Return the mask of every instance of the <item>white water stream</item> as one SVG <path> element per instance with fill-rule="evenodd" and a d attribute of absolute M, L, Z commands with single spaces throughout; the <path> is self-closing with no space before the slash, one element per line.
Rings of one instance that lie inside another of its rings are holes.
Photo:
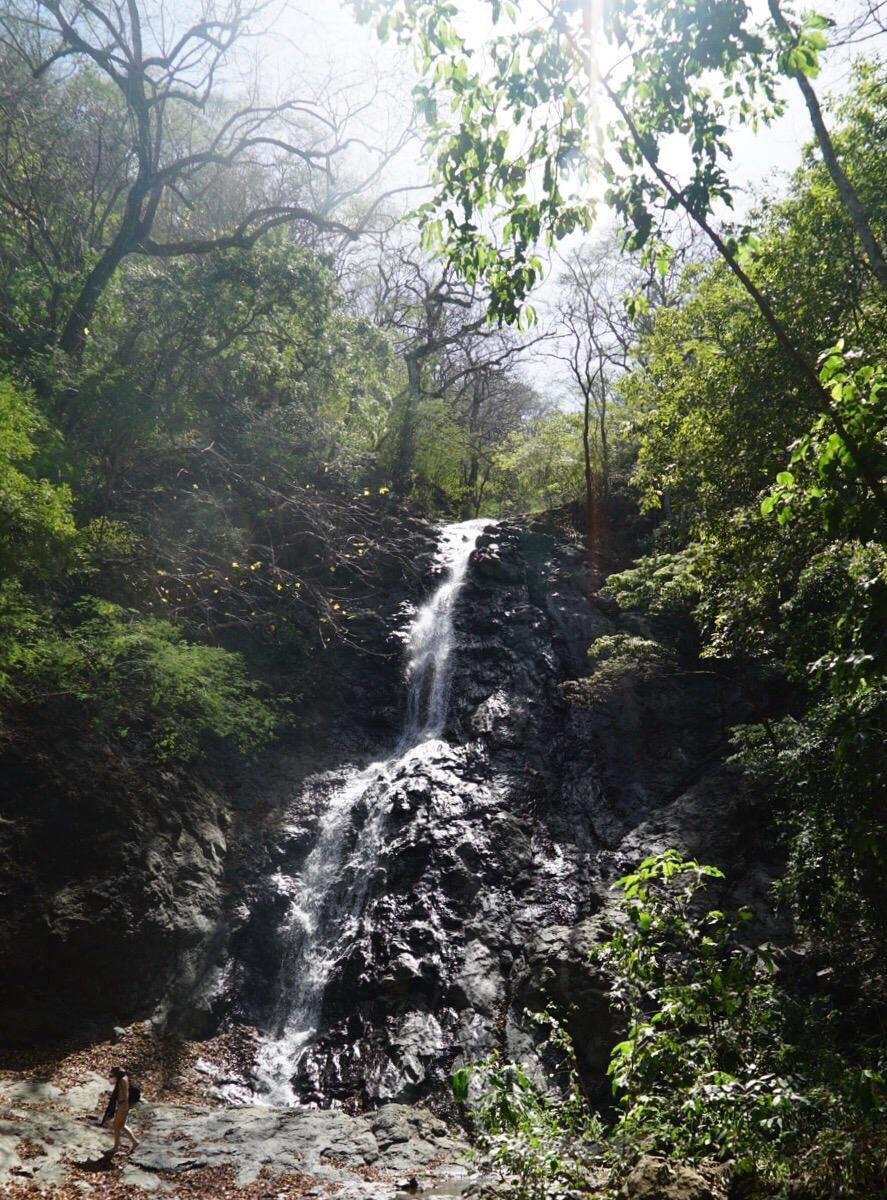
<path fill-rule="evenodd" d="M 271 1104 L 292 1105 L 298 1103 L 290 1082 L 300 1059 L 315 1037 L 327 982 L 358 934 L 367 890 L 378 863 L 384 832 L 386 782 L 409 768 L 410 758 L 425 756 L 429 743 L 440 738 L 445 725 L 451 681 L 454 638 L 453 613 L 478 537 L 492 522 L 481 519 L 445 526 L 439 543 L 438 564 L 446 571 L 440 584 L 417 612 L 407 632 L 407 696 L 404 726 L 392 755 L 350 775 L 332 792 L 313 847 L 291 889 L 291 906 L 288 918 L 288 947 L 274 1027 L 261 1048 L 257 1065 L 261 1097 Z M 366 801 L 368 809 L 355 843 L 348 845 L 355 810 Z"/>

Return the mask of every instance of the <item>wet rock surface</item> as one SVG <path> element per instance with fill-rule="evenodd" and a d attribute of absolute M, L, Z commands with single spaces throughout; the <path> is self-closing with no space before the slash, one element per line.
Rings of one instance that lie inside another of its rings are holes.
<path fill-rule="evenodd" d="M 480 537 L 455 614 L 457 651 L 445 734 L 413 750 L 354 813 L 358 827 L 369 809 L 383 812 L 383 840 L 360 912 L 326 988 L 316 1039 L 302 1058 L 293 1083 L 298 1095 L 315 1103 L 374 1104 L 446 1096 L 451 1069 L 501 1046 L 510 1054 L 531 1057 L 540 1032 L 524 1013 L 550 1002 L 576 1009 L 573 1028 L 589 1087 L 598 1091 L 613 1036 L 602 984 L 589 964 L 588 950 L 603 933 L 612 882 L 645 855 L 672 845 L 729 869 L 733 893 L 725 902 L 763 902 L 775 864 L 764 834 L 766 814 L 723 764 L 728 728 L 749 714 L 730 676 L 689 671 L 623 688 L 608 703 L 590 708 L 568 703 L 561 684 L 588 672 L 587 647 L 596 638 L 623 628 L 611 604 L 597 604 L 589 593 L 583 548 L 547 528 L 501 524 Z M 278 876 L 260 903 L 263 916 L 246 924 L 250 936 L 269 937 L 266 915 L 305 859 L 291 841 Z M 288 811 L 293 826 L 307 829 L 317 822 L 337 779 L 314 780 Z M 267 1024 L 272 999 L 253 989 L 246 1000 L 250 1021 Z M 285 954 L 286 930 L 282 920 L 277 958 Z M 339 887 L 348 887 L 346 858 Z"/>
<path fill-rule="evenodd" d="M 767 907 L 769 882 L 778 868 L 765 806 L 724 763 L 729 727 L 751 716 L 734 678 L 687 663 L 663 678 L 627 680 L 604 702 L 586 706 L 571 701 L 562 684 L 588 674 L 588 645 L 603 634 L 637 630 L 637 621 L 590 593 L 585 553 L 578 539 L 543 523 L 502 523 L 481 536 L 456 606 L 452 687 L 446 728 L 413 751 L 355 806 L 331 896 L 360 887 L 361 903 L 331 970 L 313 1043 L 298 1065 L 293 1087 L 303 1102 L 352 1107 L 443 1101 L 452 1069 L 497 1047 L 531 1058 L 540 1033 L 524 1014 L 551 1001 L 576 1010 L 572 1025 L 588 1085 L 597 1090 L 613 1035 L 602 985 L 589 964 L 588 950 L 604 933 L 612 882 L 645 855 L 673 845 L 729 871 L 724 903 Z M 413 521 L 389 564 L 380 563 L 379 595 L 355 623 L 355 645 L 337 652 L 317 673 L 316 720 L 223 784 L 181 783 L 122 807 L 77 783 L 76 793 L 28 799 L 0 827 L 7 853 L 6 911 L 0 917 L 0 952 L 16 985 L 0 1001 L 5 1028 L 45 1030 L 78 1013 L 95 1021 L 102 1037 L 120 1020 L 152 1014 L 165 1027 L 205 1034 L 231 1022 L 271 1029 L 280 1006 L 281 964 L 289 952 L 292 894 L 335 790 L 358 768 L 392 753 L 403 720 L 404 690 L 398 637 L 414 604 L 434 586 L 434 529 Z M 370 874 L 356 882 L 347 852 L 374 813 L 381 816 L 380 851 Z M 122 870 L 129 882 L 122 900 L 115 888 Z M 44 858 L 35 855 L 41 829 L 47 836 Z M 30 964 L 39 961 L 40 993 Z M 379 1139 L 369 1125 L 358 1136 Z"/>

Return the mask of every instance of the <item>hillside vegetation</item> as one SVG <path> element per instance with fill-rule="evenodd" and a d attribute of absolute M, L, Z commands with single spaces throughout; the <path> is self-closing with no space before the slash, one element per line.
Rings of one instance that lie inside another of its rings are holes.
<path fill-rule="evenodd" d="M 374 595 L 385 585 L 391 530 L 410 518 L 569 512 L 588 549 L 588 590 L 644 616 L 650 636 L 609 638 L 592 646 L 582 702 L 591 703 L 625 673 L 664 671 L 676 652 L 737 668 L 759 717 L 734 730 L 734 761 L 772 804 L 787 866 L 772 901 L 791 922 L 791 952 L 746 947 L 730 913 L 709 912 L 696 896 L 711 872 L 675 858 L 650 860 L 622 885 L 625 922 L 600 954 L 626 1034 L 612 1057 L 613 1111 L 594 1115 L 580 1091 L 552 1101 L 513 1065 L 491 1060 L 456 1082 L 486 1152 L 512 1178 L 515 1197 L 572 1195 L 600 1156 L 631 1165 L 645 1151 L 696 1162 L 728 1159 L 768 1194 L 874 1196 L 883 1185 L 884 839 L 887 349 L 887 73 L 874 52 L 858 58 L 840 98 L 812 92 L 829 23 L 771 8 L 762 34 L 733 0 L 691 6 L 647 0 L 608 13 L 604 35 L 632 57 L 631 72 L 601 77 L 613 124 L 602 166 L 590 144 L 584 28 L 577 6 L 565 2 L 528 31 L 507 5 L 490 5 L 502 42 L 480 64 L 457 34 L 457 7 L 442 3 L 358 3 L 358 15 L 418 54 L 417 102 L 432 153 L 433 197 L 411 218 L 381 192 L 393 146 L 375 147 L 372 168 L 350 159 L 347 118 L 295 96 L 279 108 L 250 102 L 219 82 L 250 14 L 234 5 L 162 54 L 152 46 L 151 5 L 0 2 L 0 751 L 5 781 L 22 794 L 53 794 L 95 767 L 138 804 L 139 788 L 239 769 L 288 729 L 311 726 L 313 686 L 337 646 L 363 646 Z M 733 192 L 727 128 L 771 121 L 786 87 L 800 87 L 816 133 L 782 194 L 762 195 L 741 222 L 723 219 Z M 620 231 L 598 235 L 582 186 L 600 168 Z M 670 136 L 687 139 L 692 167 L 683 182 L 664 172 L 658 152 Z M 529 306 L 545 239 L 560 248 L 545 298 Z M 554 1043 L 572 1054 L 552 1016 Z M 540 383 L 557 359 L 557 386 Z"/>

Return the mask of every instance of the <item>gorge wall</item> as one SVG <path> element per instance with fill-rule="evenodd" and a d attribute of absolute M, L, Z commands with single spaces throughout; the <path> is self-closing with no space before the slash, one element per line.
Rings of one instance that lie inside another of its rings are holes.
<path fill-rule="evenodd" d="M 426 679 L 418 724 L 405 715 L 409 695 L 395 651 L 422 601 L 435 594 L 447 574 L 437 555 L 438 531 L 417 521 L 403 533 L 414 576 L 392 573 L 361 646 L 335 663 L 326 693 L 302 698 L 320 713 L 315 731 L 281 742 L 249 771 L 114 809 L 82 790 L 81 813 L 57 815 L 68 841 L 52 827 L 53 797 L 32 797 L 4 814 L 6 901 L 1 946 L 12 985 L 2 1003 L 4 1023 L 48 1032 L 78 1017 L 95 1025 L 153 1012 L 171 1027 L 205 1033 L 228 1020 L 254 1024 L 267 1035 L 250 1086 L 270 1099 L 367 1104 L 440 1095 L 454 1066 L 500 1045 L 513 1054 L 531 1054 L 538 1035 L 524 1013 L 553 1001 L 568 1009 L 587 1080 L 598 1087 L 611 1038 L 607 1009 L 587 956 L 605 918 L 612 881 L 646 855 L 671 845 L 727 869 L 726 900 L 765 910 L 775 862 L 766 806 L 725 763 L 728 728 L 751 715 L 730 670 L 702 671 L 691 660 L 651 677 L 626 677 L 607 698 L 588 706 L 575 703 L 562 684 L 588 674 L 587 646 L 600 636 L 619 631 L 644 633 L 642 621 L 589 592 L 585 553 L 577 538 L 551 521 L 475 526 L 452 603 L 446 703 L 431 713 Z M 317 856 L 336 803 L 335 852 Z M 129 882 L 122 898 L 113 865 L 126 862 Z"/>

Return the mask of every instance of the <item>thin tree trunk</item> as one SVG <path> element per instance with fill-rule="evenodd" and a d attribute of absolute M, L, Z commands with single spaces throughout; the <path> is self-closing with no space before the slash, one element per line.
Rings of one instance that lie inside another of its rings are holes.
<path fill-rule="evenodd" d="M 59 339 L 59 347 L 67 355 L 77 361 L 82 355 L 88 328 L 102 294 L 128 251 L 117 245 L 118 239 L 114 241 L 87 276 L 66 321 Z"/>
<path fill-rule="evenodd" d="M 601 447 L 601 491 L 604 496 L 609 493 L 609 449 L 606 425 L 606 413 L 607 405 L 606 390 L 602 387 L 601 403 L 599 417 L 599 427 Z"/>
<path fill-rule="evenodd" d="M 599 376 L 601 388 L 599 415 L 599 431 L 601 450 L 601 464 L 597 500 L 597 533 L 598 569 L 602 576 L 608 568 L 610 540 L 609 477 L 609 449 L 606 426 L 607 397 L 605 376 L 602 363 Z"/>
<path fill-rule="evenodd" d="M 808 78 L 801 70 L 795 69 L 790 72 L 801 90 L 823 159 L 859 238 L 873 272 L 882 287 L 887 291 L 887 260 L 875 236 L 858 195 L 839 162 L 830 134 L 824 120 L 817 95 Z M 795 36 L 779 7 L 778 0 L 768 0 L 769 10 L 774 22 L 782 33 L 790 37 Z"/>
<path fill-rule="evenodd" d="M 404 407 L 400 424 L 392 472 L 394 489 L 401 495 L 408 491 L 415 450 L 415 421 L 421 393 L 421 360 L 415 355 L 406 355 L 405 359 L 407 370 L 407 387 L 404 397 Z"/>
<path fill-rule="evenodd" d="M 123 259 L 133 252 L 144 232 L 142 207 L 148 191 L 143 175 L 133 186 L 128 197 L 118 232 L 87 276 L 68 316 L 59 339 L 59 347 L 69 356 L 77 360 L 83 355 L 86 333 L 100 299 Z"/>
<path fill-rule="evenodd" d="M 473 514 L 475 518 L 479 517 L 481 508 L 483 501 L 483 497 L 493 465 L 489 462 L 486 466 L 478 488 L 476 501 Z"/>
<path fill-rule="evenodd" d="M 597 587 L 598 582 L 596 532 L 596 510 L 594 480 L 591 458 L 590 431 L 591 415 L 591 387 L 587 385 L 583 388 L 584 403 L 583 414 L 583 440 L 586 530 L 586 540 L 592 587 Z"/>
<path fill-rule="evenodd" d="M 467 496 L 466 494 L 465 510 L 467 515 L 474 507 L 476 513 L 479 502 L 475 495 L 479 474 L 480 465 L 478 449 L 475 437 L 484 391 L 482 380 L 475 375 L 472 388 L 472 398 L 468 414 L 468 432 L 470 441 L 469 462 L 466 480 Z"/>
<path fill-rule="evenodd" d="M 804 379 L 817 399 L 820 411 L 828 417 L 850 453 L 859 475 L 883 511 L 887 513 L 887 496 L 877 464 L 873 462 L 867 447 L 863 448 L 847 427 L 830 394 L 820 381 L 816 369 L 796 345 L 765 296 L 744 270 L 718 233 L 671 182 L 660 166 L 615 92 L 605 84 L 607 94 L 626 123 L 636 148 L 675 206 L 680 207 L 706 235 L 755 304 L 779 345 Z"/>

